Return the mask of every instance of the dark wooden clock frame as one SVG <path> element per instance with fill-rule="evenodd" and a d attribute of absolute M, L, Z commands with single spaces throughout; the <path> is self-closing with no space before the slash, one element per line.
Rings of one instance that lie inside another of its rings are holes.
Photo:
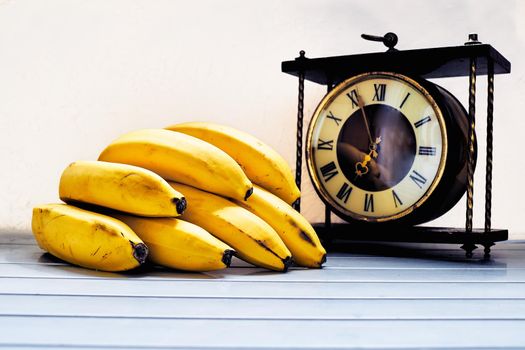
<path fill-rule="evenodd" d="M 311 59 L 306 57 L 304 51 L 300 51 L 300 56 L 291 61 L 282 61 L 282 72 L 297 76 L 299 81 L 297 124 L 296 182 L 300 189 L 302 171 L 303 137 L 304 80 L 306 80 L 327 86 L 328 92 L 336 85 L 351 76 L 368 71 L 392 71 L 425 79 L 469 76 L 469 135 L 467 151 L 467 199 L 465 228 L 442 228 L 418 226 L 398 228 L 395 232 L 371 225 L 366 226 L 366 231 L 361 228 L 348 233 L 353 226 L 347 223 L 331 223 L 331 209 L 325 206 L 325 223 L 315 223 L 314 227 L 323 241 L 330 243 L 336 241 L 370 241 L 462 244 L 468 258 L 472 257 L 477 244 L 484 246 L 484 258 L 490 257 L 490 249 L 496 242 L 508 239 L 508 229 L 492 229 L 491 224 L 492 193 L 493 137 L 494 74 L 510 74 L 511 65 L 509 61 L 490 45 L 477 42 L 477 34 L 470 34 L 468 43 L 459 46 L 398 51 L 393 47 L 397 42 L 397 35 L 388 32 L 384 37 L 375 37 L 363 34 L 362 37 L 368 40 L 382 41 L 389 49 L 385 52 L 319 58 Z M 488 75 L 485 186 L 485 217 L 484 228 L 473 228 L 473 199 L 475 162 L 475 120 L 476 80 L 478 75 Z M 300 212 L 300 199 L 293 206 Z"/>

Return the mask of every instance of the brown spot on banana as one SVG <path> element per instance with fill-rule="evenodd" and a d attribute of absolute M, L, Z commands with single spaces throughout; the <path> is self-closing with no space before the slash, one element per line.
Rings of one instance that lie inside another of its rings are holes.
<path fill-rule="evenodd" d="M 46 226 L 50 224 L 53 221 L 65 216 L 65 214 L 62 214 L 58 215 L 53 218 L 44 224 L 46 225 Z"/>
<path fill-rule="evenodd" d="M 293 261 L 291 256 L 288 256 L 283 259 L 277 254 L 268 247 L 264 241 L 260 240 L 255 240 L 257 243 L 258 244 L 268 251 L 273 255 L 280 259 L 283 263 L 284 267 L 282 271 L 282 272 L 286 272 Z"/>
<path fill-rule="evenodd" d="M 114 232 L 114 231 L 105 225 L 100 223 L 95 223 L 93 226 L 95 231 L 99 231 L 98 230 L 106 232 Z"/>
<path fill-rule="evenodd" d="M 312 245 L 315 246 L 315 244 L 311 237 L 305 232 L 301 230 L 299 233 L 299 237 L 307 242 Z"/>
<path fill-rule="evenodd" d="M 133 175 L 137 175 L 136 173 L 132 172 L 130 173 L 129 173 L 121 178 L 119 181 L 121 182 L 128 177 Z"/>
<path fill-rule="evenodd" d="M 100 250 L 101 246 L 99 246 L 91 255 L 91 256 L 95 256 L 98 252 Z"/>
<path fill-rule="evenodd" d="M 294 227 L 298 229 L 299 229 L 299 237 L 310 244 L 315 247 L 315 244 L 313 240 L 308 233 L 300 229 L 296 222 L 291 218 L 289 217 L 287 217 L 288 221 L 289 224 Z"/>

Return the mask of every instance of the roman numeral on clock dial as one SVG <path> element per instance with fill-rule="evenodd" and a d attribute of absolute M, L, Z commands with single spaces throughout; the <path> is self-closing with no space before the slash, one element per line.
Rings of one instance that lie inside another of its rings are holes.
<path fill-rule="evenodd" d="M 320 168 L 321 172 L 325 182 L 327 182 L 338 174 L 339 172 L 334 162 L 332 161 L 325 165 Z"/>
<path fill-rule="evenodd" d="M 351 193 L 353 189 L 353 187 L 349 186 L 349 184 L 345 182 L 341 187 L 338 192 L 336 196 L 342 201 L 346 204 Z"/>
<path fill-rule="evenodd" d="M 395 207 L 396 207 L 397 209 L 398 205 L 403 205 L 403 203 L 398 195 L 395 191 L 396 190 L 392 190 L 392 194 L 394 202 Z"/>
<path fill-rule="evenodd" d="M 319 139 L 317 149 L 320 150 L 333 150 L 333 144 L 334 140 L 330 140 L 324 141 L 326 140 Z"/>
<path fill-rule="evenodd" d="M 427 123 L 431 121 L 431 117 L 429 116 L 427 116 L 418 121 L 414 123 L 414 126 L 417 128 L 421 126 L 426 123 Z"/>
<path fill-rule="evenodd" d="M 359 97 L 356 90 L 354 89 L 349 92 L 351 93 L 347 93 L 346 96 L 351 100 L 352 104 L 352 108 L 357 107 L 358 105 Z"/>
<path fill-rule="evenodd" d="M 365 193 L 364 210 L 366 212 L 370 212 L 368 211 L 374 212 L 374 199 L 373 194 Z"/>
<path fill-rule="evenodd" d="M 420 145 L 418 153 L 419 155 L 434 156 L 436 155 L 436 149 L 435 147 L 421 146 Z"/>
<path fill-rule="evenodd" d="M 339 122 L 343 121 L 342 120 L 342 119 L 335 116 L 334 115 L 331 111 L 329 111 L 327 117 L 328 119 L 332 119 L 336 124 L 338 126 L 339 126 Z"/>
<path fill-rule="evenodd" d="M 386 84 L 374 84 L 374 88 L 375 92 L 374 94 L 373 101 L 383 101 L 385 100 L 386 88 Z"/>
<path fill-rule="evenodd" d="M 412 170 L 412 172 L 409 176 L 411 180 L 412 179 L 417 186 L 422 189 L 424 184 L 427 182 L 427 179 L 415 170 Z"/>
<path fill-rule="evenodd" d="M 403 108 L 403 106 L 406 102 L 410 95 L 410 92 L 408 92 L 405 97 L 401 103 L 399 107 L 399 109 Z"/>

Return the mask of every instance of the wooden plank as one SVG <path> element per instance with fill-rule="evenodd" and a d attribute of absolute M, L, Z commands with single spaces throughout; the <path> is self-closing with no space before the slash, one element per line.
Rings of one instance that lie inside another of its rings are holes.
<path fill-rule="evenodd" d="M 352 269 L 351 271 L 342 269 L 299 269 L 290 271 L 286 273 L 278 273 L 265 270 L 261 268 L 233 268 L 207 273 L 188 273 L 172 270 L 156 269 L 126 273 L 110 273 L 90 270 L 72 266 L 22 265 L 0 264 L 0 278 L 17 277 L 34 278 L 103 279 L 125 279 L 129 281 L 147 280 L 152 281 L 191 280 L 195 281 L 204 280 L 231 281 L 249 281 L 255 284 L 262 282 L 277 282 L 294 283 L 301 282 L 324 283 L 359 282 L 453 282 L 464 283 L 477 282 L 494 283 L 525 282 L 525 270 L 521 269 L 453 269 L 434 269 L 430 274 L 428 269 Z"/>
<path fill-rule="evenodd" d="M 327 268 L 367 268 L 372 269 L 376 268 L 419 269 L 464 269 L 472 268 L 481 269 L 504 268 L 510 269 L 515 268 L 525 268 L 525 260 L 521 251 L 516 251 L 512 250 L 498 255 L 489 260 L 479 259 L 468 259 L 452 257 L 435 257 L 431 259 L 419 257 L 396 257 L 361 255 L 347 254 L 343 255 L 330 253 L 326 265 Z M 21 245 L 0 245 L 0 264 L 31 264 L 54 265 L 68 265 L 68 264 L 44 252 L 35 246 Z M 232 267 L 252 267 L 252 265 L 235 258 L 232 263 Z"/>
<path fill-rule="evenodd" d="M 466 320 L 484 319 L 501 320 L 525 320 L 525 300 L 468 300 L 454 299 L 444 300 L 339 300 L 329 299 L 319 300 L 296 299 L 260 299 L 242 298 L 218 300 L 214 298 L 157 298 L 113 297 L 0 295 L 0 316 L 67 316 L 76 317 L 121 318 L 212 319 L 246 319 L 331 320 L 415 320 L 459 319 Z"/>
<path fill-rule="evenodd" d="M 10 233 L 2 232 L 4 233 L 0 233 L 0 245 L 16 244 L 31 245 L 36 245 L 36 242 L 32 234 L 32 233 L 23 232 L 17 233 Z"/>
<path fill-rule="evenodd" d="M 339 283 L 319 283 L 301 282 L 297 283 L 275 282 L 266 282 L 262 281 L 256 284 L 249 281 L 169 280 L 162 282 L 143 280 L 136 280 L 130 283 L 127 279 L 64 279 L 60 278 L 40 279 L 15 278 L 0 278 L 0 294 L 41 295 L 49 295 L 114 296 L 151 297 L 174 298 L 178 297 L 191 298 L 211 298 L 222 299 L 226 298 L 299 299 L 338 299 L 342 300 L 355 299 L 447 299 L 455 298 L 468 299 L 525 299 L 525 283 L 441 283 L 429 282 L 395 283 L 360 282 L 354 283 L 343 282 Z"/>
<path fill-rule="evenodd" d="M 0 344 L 14 346 L 22 345 L 55 346 L 64 345 L 85 346 L 109 346 L 125 348 L 136 347 L 201 347 L 246 348 L 250 346 L 284 348 L 342 348 L 375 347 L 379 348 L 438 347 L 473 348 L 494 347 L 514 347 L 525 346 L 525 338 L 523 332 L 525 321 L 492 320 L 480 321 L 467 320 L 463 321 L 438 320 L 432 321 L 330 321 L 318 322 L 291 320 L 200 320 L 184 319 L 176 320 L 113 318 L 45 317 L 0 317 L 0 325 L 3 335 L 0 340 Z"/>

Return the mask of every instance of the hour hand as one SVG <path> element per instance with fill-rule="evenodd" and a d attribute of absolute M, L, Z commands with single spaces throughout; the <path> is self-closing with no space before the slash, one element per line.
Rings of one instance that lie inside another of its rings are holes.
<path fill-rule="evenodd" d="M 373 158 L 377 158 L 378 156 L 377 148 L 379 144 L 381 141 L 381 137 L 377 137 L 372 145 L 369 146 L 370 151 L 369 155 Z"/>

